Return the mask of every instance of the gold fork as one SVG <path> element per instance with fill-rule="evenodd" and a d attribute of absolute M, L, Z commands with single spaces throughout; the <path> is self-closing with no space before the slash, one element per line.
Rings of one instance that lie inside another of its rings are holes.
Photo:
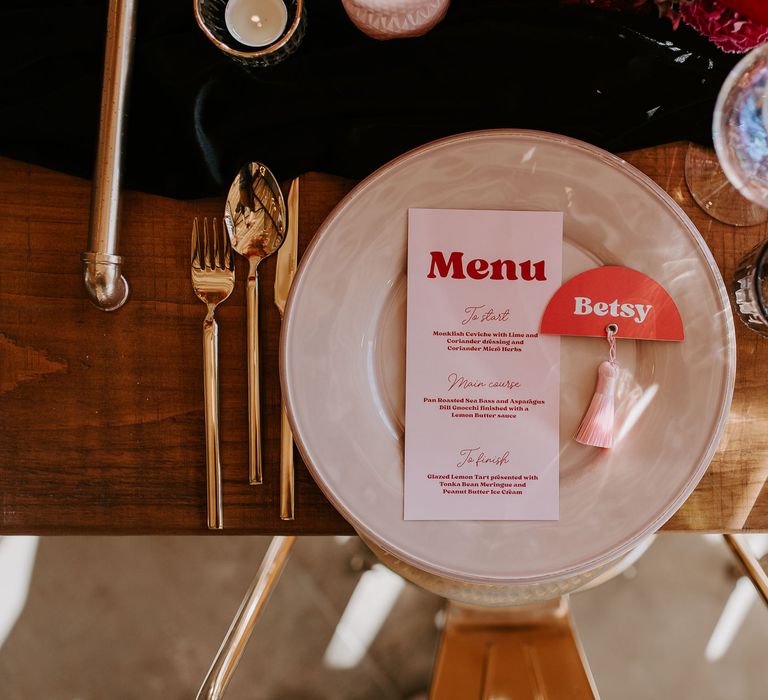
<path fill-rule="evenodd" d="M 193 223 L 191 250 L 191 273 L 194 290 L 199 299 L 207 305 L 207 314 L 203 323 L 204 384 L 207 488 L 207 520 L 209 529 L 222 529 L 223 517 L 221 487 L 221 469 L 219 448 L 218 353 L 217 341 L 218 331 L 214 315 L 217 305 L 227 299 L 233 290 L 235 273 L 233 255 L 228 236 L 218 228 L 216 218 L 212 222 L 212 232 L 209 236 L 208 218 L 203 218 L 202 235 L 196 217 Z"/>

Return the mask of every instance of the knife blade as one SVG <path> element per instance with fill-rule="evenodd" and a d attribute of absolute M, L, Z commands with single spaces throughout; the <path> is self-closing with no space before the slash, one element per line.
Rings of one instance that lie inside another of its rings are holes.
<path fill-rule="evenodd" d="M 277 259 L 274 294 L 275 304 L 279 311 L 282 319 L 291 285 L 297 266 L 299 199 L 299 178 L 295 178 L 291 184 L 287 200 L 287 229 L 286 238 L 279 250 Z M 293 439 L 292 432 L 288 419 L 284 400 L 281 397 L 281 437 L 280 460 L 280 519 L 287 520 L 294 520 L 294 484 Z"/>
<path fill-rule="evenodd" d="M 297 268 L 298 228 L 299 178 L 295 178 L 291 184 L 287 200 L 288 217 L 286 239 L 278 250 L 274 291 L 274 300 L 282 318 L 291 284 Z"/>

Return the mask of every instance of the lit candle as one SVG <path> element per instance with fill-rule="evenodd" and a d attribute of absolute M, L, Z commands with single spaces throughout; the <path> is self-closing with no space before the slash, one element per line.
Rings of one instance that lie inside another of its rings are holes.
<path fill-rule="evenodd" d="M 229 32 L 242 44 L 253 47 L 263 47 L 274 43 L 283 33 L 287 24 L 288 12 L 285 3 L 281 0 L 229 0 L 225 10 L 225 22 Z"/>

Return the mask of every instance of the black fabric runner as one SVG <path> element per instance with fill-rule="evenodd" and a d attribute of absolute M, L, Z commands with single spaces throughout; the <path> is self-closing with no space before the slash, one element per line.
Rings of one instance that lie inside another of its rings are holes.
<path fill-rule="evenodd" d="M 222 194 L 241 163 L 254 159 L 267 163 L 279 178 L 289 178 L 311 169 L 360 178 L 400 153 L 435 138 L 464 131 L 500 127 L 529 128 L 564 133 L 616 152 L 684 139 L 709 142 L 713 105 L 720 85 L 738 57 L 727 55 L 686 27 L 673 31 L 669 22 L 650 15 L 619 14 L 545 0 L 454 0 L 445 20 L 423 38 L 381 42 L 366 37 L 351 24 L 338 0 L 308 0 L 308 32 L 298 52 L 282 64 L 248 73 L 219 53 L 196 26 L 190 0 L 140 1 L 127 135 L 125 184 L 130 188 L 182 198 Z M 0 154 L 90 178 L 92 172 L 98 123 L 106 11 L 106 1 L 29 0 L 0 6 Z"/>

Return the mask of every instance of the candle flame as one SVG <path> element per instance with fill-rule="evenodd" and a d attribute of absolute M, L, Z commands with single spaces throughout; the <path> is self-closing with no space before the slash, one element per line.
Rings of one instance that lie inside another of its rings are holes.
<path fill-rule="evenodd" d="M 262 27 L 263 25 L 261 18 L 259 15 L 254 14 L 250 17 L 251 21 L 255 23 L 257 27 Z"/>

